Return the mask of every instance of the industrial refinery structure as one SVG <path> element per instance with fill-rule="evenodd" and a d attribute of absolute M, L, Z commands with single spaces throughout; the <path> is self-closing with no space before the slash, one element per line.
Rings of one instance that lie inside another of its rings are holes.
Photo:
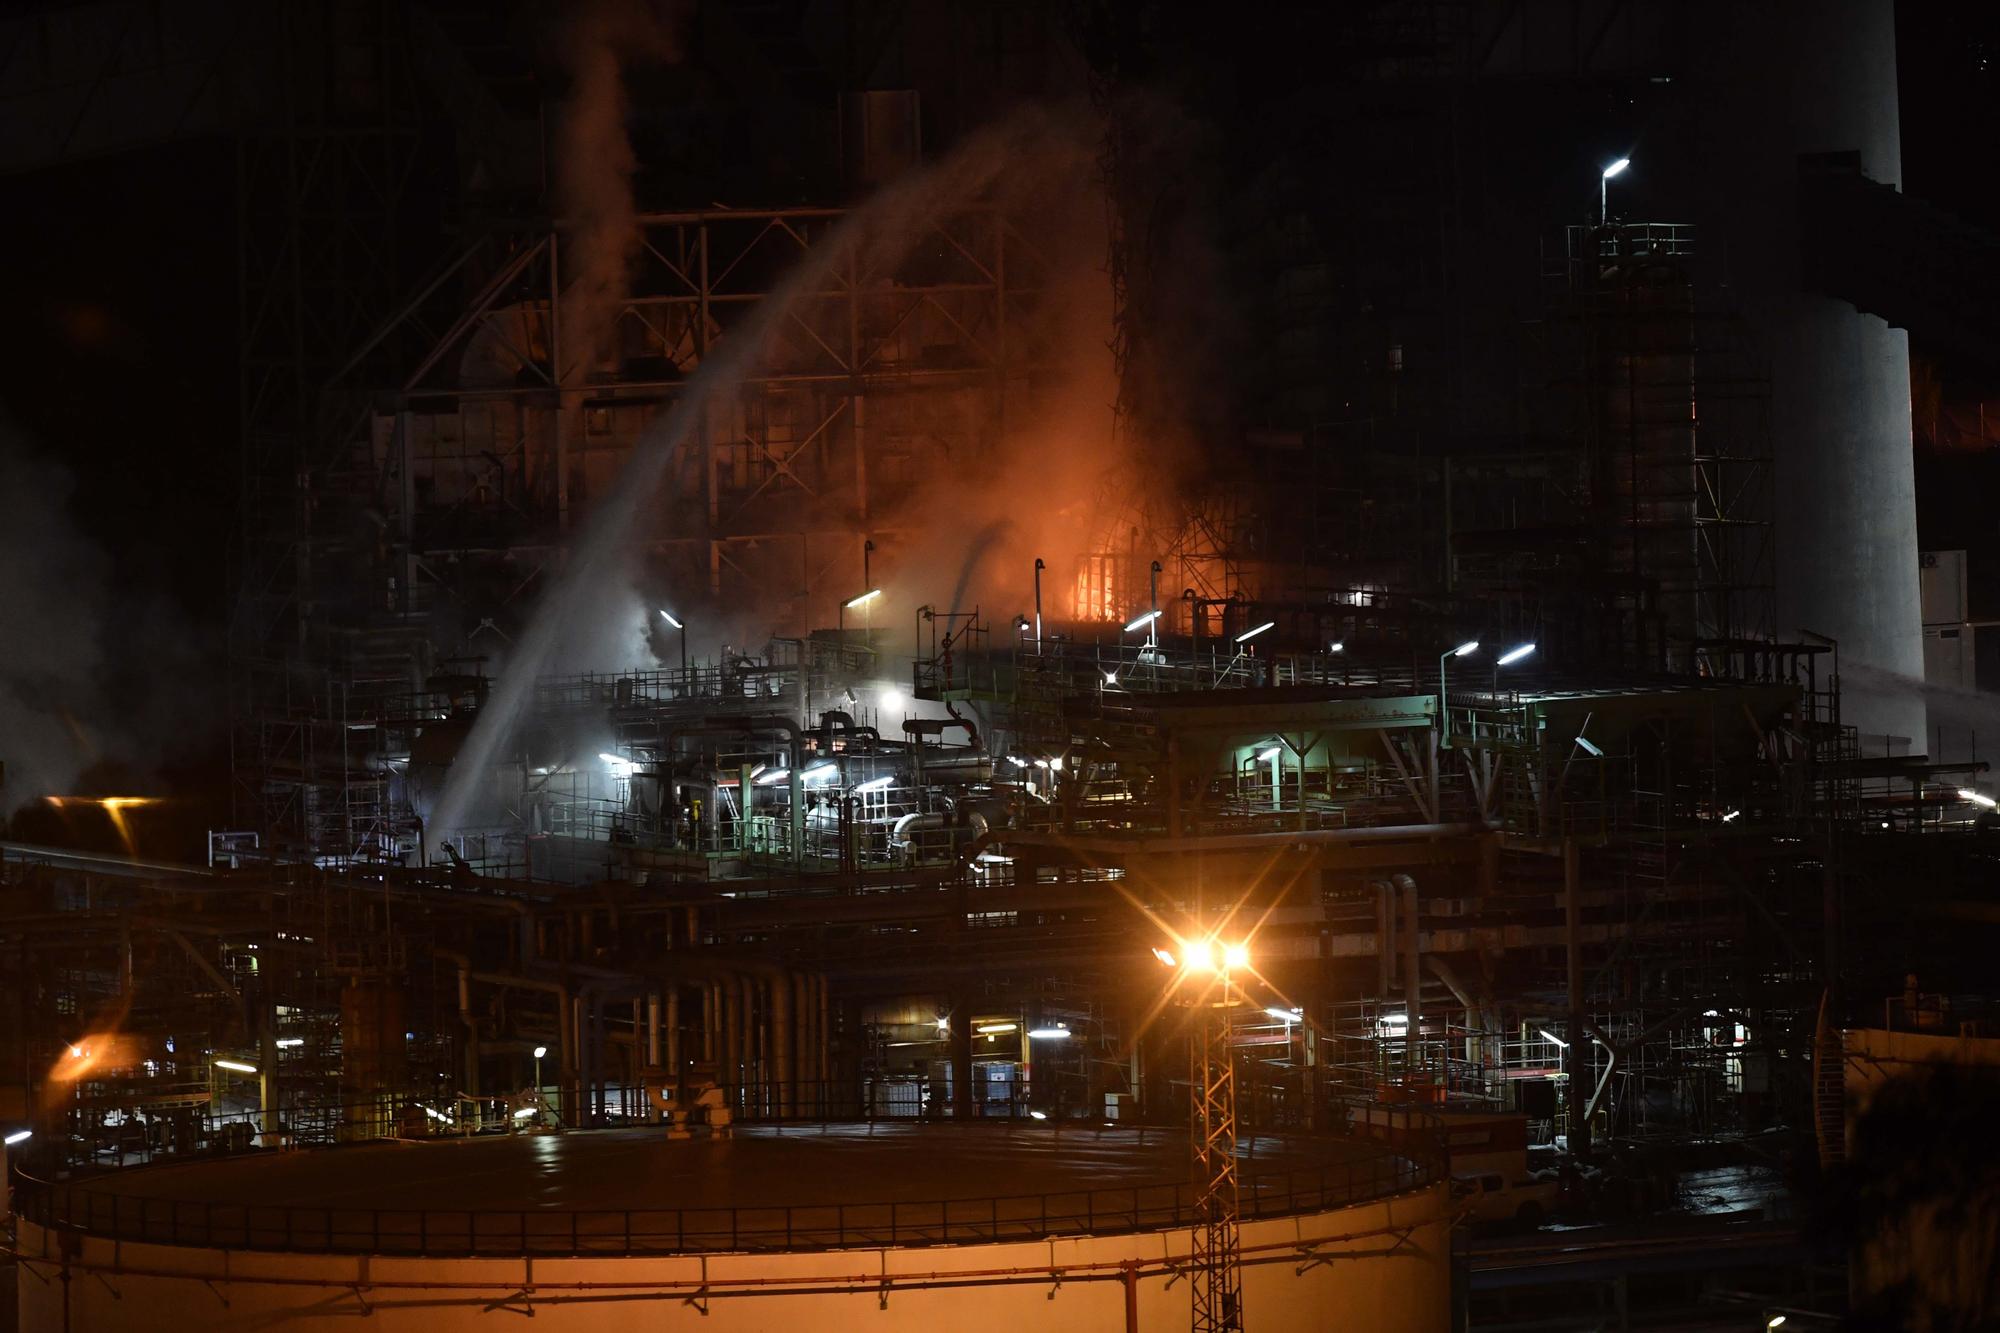
<path fill-rule="evenodd" d="M 1940 233 L 1900 197 L 1891 5 L 1855 0 L 1836 24 L 1708 5 L 1416 4 L 1362 5 L 1314 33 L 1344 40 L 1322 103 L 1186 76 L 1183 53 L 1115 5 L 695 6 L 658 54 L 620 25 L 670 19 L 608 4 L 566 41 L 613 51 L 626 206 L 581 211 L 563 178 L 598 142 L 566 138 L 605 66 L 439 4 L 282 6 L 213 47 L 227 2 L 152 13 L 159 78 L 124 44 L 82 126 L 116 143 L 184 64 L 278 54 L 295 77 L 194 98 L 184 122 L 242 143 L 244 482 L 230 670 L 233 820 L 197 865 L 7 844 L 0 864 L 6 1121 L 17 1124 L 23 1327 L 140 1327 L 208 1301 L 217 1322 L 359 1314 L 432 1328 L 510 1309 L 587 1326 L 614 1302 L 658 1301 L 731 1322 L 1178 1327 L 1457 1327 L 1469 1304 L 1450 1159 L 1497 1123 L 1576 1177 L 1637 1156 L 1789 1136 L 1842 1155 L 1842 1032 L 1925 959 L 1925 989 L 1975 992 L 1991 919 L 1968 908 L 1991 842 L 1986 764 L 1945 757 L 1925 716 L 1905 329 L 1948 324 L 1949 263 L 1899 283 L 1799 232 L 1802 203 L 1898 237 Z M 391 256 L 415 168 L 453 163 L 456 225 L 421 269 Z M 1644 148 L 1551 133 L 1604 89 L 1632 95 Z M 1252 163 L 1211 141 L 1281 112 L 1289 128 Z M 1697 1264 L 1771 1277 L 1797 1258 L 1776 1243 Z M 1182 151 L 1228 199 L 1191 202 L 1172 162 Z M 61 99 L 84 77 L 69 69 L 6 95 Z M 444 1160 L 435 1188 L 409 1186 L 404 1163 Z M 1346 188 L 1310 184 L 1343 151 Z"/>

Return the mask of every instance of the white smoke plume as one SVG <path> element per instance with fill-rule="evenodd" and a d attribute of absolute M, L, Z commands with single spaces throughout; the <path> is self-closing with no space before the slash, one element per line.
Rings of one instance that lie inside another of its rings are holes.
<path fill-rule="evenodd" d="M 561 373 L 565 379 L 584 373 L 612 345 L 619 302 L 628 294 L 628 268 L 642 241 L 632 177 L 637 165 L 626 124 L 629 106 L 624 73 L 634 65 L 669 63 L 678 57 L 679 45 L 672 17 L 641 0 L 588 0 L 573 10 L 560 37 L 561 54 L 572 83 L 562 110 L 556 158 L 558 197 L 567 225 L 559 255 L 563 283 Z"/>
<path fill-rule="evenodd" d="M 37 454 L 12 426 L 0 421 L 0 626 L 0 819 L 45 796 L 73 793 L 91 769 L 107 764 L 128 773 L 148 769 L 171 746 L 207 741 L 202 720 L 213 717 L 212 700 L 194 682 L 192 643 L 173 612 L 155 598 L 119 588 L 106 552 L 79 529 L 73 512 L 78 482 L 66 468 Z"/>

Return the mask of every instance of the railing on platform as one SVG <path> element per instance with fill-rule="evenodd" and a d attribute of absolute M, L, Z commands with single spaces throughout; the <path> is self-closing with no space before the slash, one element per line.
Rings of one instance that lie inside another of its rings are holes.
<path fill-rule="evenodd" d="M 17 1178 L 16 1211 L 35 1226 L 125 1241 L 250 1250 L 439 1256 L 636 1255 L 927 1245 L 1030 1240 L 1053 1236 L 1117 1234 L 1190 1225 L 1194 1220 L 1194 1189 L 1187 1183 L 1139 1185 L 960 1199 L 765 1206 L 602 1210 L 584 1209 L 469 1210 L 320 1207 L 165 1198 L 23 1176 Z M 1443 1155 L 1420 1149 L 1396 1153 L 1380 1150 L 1295 1169 L 1244 1174 L 1239 1212 L 1245 1220 L 1320 1212 L 1411 1192 L 1444 1178 Z"/>

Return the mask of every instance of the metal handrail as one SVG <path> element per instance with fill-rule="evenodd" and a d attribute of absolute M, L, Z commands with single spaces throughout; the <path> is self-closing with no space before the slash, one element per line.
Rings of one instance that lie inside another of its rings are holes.
<path fill-rule="evenodd" d="M 1192 1186 L 1178 1183 L 934 1200 L 665 1209 L 382 1209 L 235 1203 L 141 1196 L 41 1180 L 21 1173 L 16 1180 L 16 1212 L 37 1226 L 118 1240 L 281 1252 L 386 1254 L 431 1256 L 654 1255 L 732 1251 L 762 1252 L 1027 1240 L 1074 1234 L 1106 1235 L 1190 1225 L 1195 1219 Z M 1445 1175 L 1442 1152 L 1388 1153 L 1242 1177 L 1240 1214 L 1245 1219 L 1297 1215 L 1386 1198 L 1434 1184 Z"/>

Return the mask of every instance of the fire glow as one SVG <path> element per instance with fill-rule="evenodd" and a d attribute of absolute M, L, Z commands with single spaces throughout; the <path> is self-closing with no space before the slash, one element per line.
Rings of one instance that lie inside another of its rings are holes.
<path fill-rule="evenodd" d="M 117 831 L 127 854 L 136 854 L 131 828 L 126 817 L 126 810 L 160 804 L 160 798 L 127 796 L 101 797 L 59 796 L 45 796 L 44 801 L 55 808 L 67 812 L 92 806 L 104 811 Z"/>

